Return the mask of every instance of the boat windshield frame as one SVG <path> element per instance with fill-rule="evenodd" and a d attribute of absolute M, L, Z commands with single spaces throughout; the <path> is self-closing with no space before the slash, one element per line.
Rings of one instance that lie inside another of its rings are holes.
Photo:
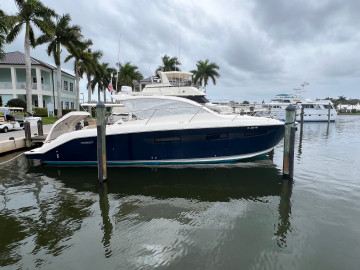
<path fill-rule="evenodd" d="M 45 140 L 44 143 L 47 143 L 53 140 L 54 140 L 63 134 L 75 131 L 75 127 L 77 123 L 92 115 L 90 113 L 81 111 L 77 111 L 75 112 L 71 112 L 67 114 L 58 120 L 54 123 Z"/>
<path fill-rule="evenodd" d="M 139 119 L 146 119 L 180 115 L 207 114 L 216 115 L 218 114 L 199 103 L 183 98 L 171 96 L 134 96 L 122 94 L 121 95 L 111 96 L 115 99 L 118 100 L 128 109 L 129 113 L 133 114 Z"/>

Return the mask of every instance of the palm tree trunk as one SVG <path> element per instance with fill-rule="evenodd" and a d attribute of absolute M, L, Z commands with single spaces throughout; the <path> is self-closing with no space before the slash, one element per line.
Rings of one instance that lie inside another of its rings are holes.
<path fill-rule="evenodd" d="M 100 102 L 101 101 L 100 96 L 100 88 L 98 86 L 98 102 Z"/>
<path fill-rule="evenodd" d="M 79 83 L 79 73 L 78 62 L 79 61 L 75 60 L 75 68 L 76 84 L 76 108 L 79 112 L 80 111 L 79 96 L 80 96 Z"/>
<path fill-rule="evenodd" d="M 89 73 L 87 73 L 88 87 L 87 85 L 88 91 L 88 103 L 91 103 L 91 77 Z M 91 106 L 88 106 L 88 111 L 91 115 Z"/>
<path fill-rule="evenodd" d="M 61 97 L 61 65 L 57 65 L 57 98 L 58 96 L 57 103 L 57 116 L 59 119 L 62 115 Z"/>
<path fill-rule="evenodd" d="M 25 57 L 26 77 L 26 96 L 27 108 L 27 112 L 32 112 L 32 92 L 31 73 L 31 68 L 30 49 L 30 36 L 29 38 L 30 27 L 29 23 L 26 23 L 26 30 L 24 46 L 25 53 Z"/>
<path fill-rule="evenodd" d="M 106 103 L 106 88 L 104 88 L 104 103 Z"/>

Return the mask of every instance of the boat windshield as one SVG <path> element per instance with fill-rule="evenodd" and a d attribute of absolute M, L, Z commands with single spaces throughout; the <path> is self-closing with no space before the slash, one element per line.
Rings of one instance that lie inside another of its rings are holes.
<path fill-rule="evenodd" d="M 211 111 L 202 106 L 201 105 L 191 101 L 187 101 L 187 102 L 173 98 L 174 99 L 146 98 L 145 97 L 141 98 L 124 100 L 121 102 L 127 107 L 129 111 L 139 119 L 144 119 L 160 117 L 179 115 L 198 114 L 211 114 Z"/>
<path fill-rule="evenodd" d="M 290 100 L 282 99 L 274 99 L 270 101 L 273 103 L 291 103 L 291 101 Z"/>
<path fill-rule="evenodd" d="M 173 72 L 165 72 L 166 76 L 167 76 L 168 80 L 172 86 L 191 86 L 192 84 L 191 75 L 192 75 L 191 73 Z"/>
<path fill-rule="evenodd" d="M 50 131 L 45 141 L 46 142 L 50 142 L 50 141 L 55 139 L 61 135 L 75 130 L 75 127 L 77 123 L 83 120 L 90 115 L 88 112 L 70 112 L 63 117 L 56 121 Z"/>

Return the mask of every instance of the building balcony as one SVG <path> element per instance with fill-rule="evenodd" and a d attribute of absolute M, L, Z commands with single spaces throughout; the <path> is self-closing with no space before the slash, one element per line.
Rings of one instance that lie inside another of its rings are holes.
<path fill-rule="evenodd" d="M 12 88 L 12 83 L 10 82 L 0 82 L 0 89 L 7 90 L 11 90 Z"/>
<path fill-rule="evenodd" d="M 20 82 L 16 83 L 16 88 L 19 89 L 26 89 L 26 84 L 27 83 L 23 82 L 18 83 Z M 35 90 L 37 89 L 37 85 L 36 83 L 32 83 L 32 89 L 36 89 Z"/>
<path fill-rule="evenodd" d="M 26 89 L 26 84 L 25 82 L 21 82 L 16 84 L 17 89 Z M 52 89 L 51 86 L 52 85 L 42 84 L 42 90 L 50 90 Z M 32 83 L 32 89 L 36 90 L 37 88 L 37 83 Z M 9 88 L 12 89 L 12 88 L 13 87 Z"/>
<path fill-rule="evenodd" d="M 51 85 L 43 84 L 42 85 L 42 89 L 45 90 L 49 90 L 50 92 L 51 88 Z"/>

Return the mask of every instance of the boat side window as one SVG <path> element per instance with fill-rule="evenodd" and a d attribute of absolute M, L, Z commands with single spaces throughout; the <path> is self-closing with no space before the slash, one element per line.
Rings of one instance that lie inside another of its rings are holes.
<path fill-rule="evenodd" d="M 206 140 L 222 139 L 230 137 L 229 136 L 229 134 L 227 133 L 217 133 L 213 134 L 206 134 Z"/>
<path fill-rule="evenodd" d="M 244 134 L 244 136 L 253 136 L 262 135 L 266 133 L 268 131 L 264 130 L 248 130 L 250 131 L 245 131 Z"/>
<path fill-rule="evenodd" d="M 310 104 L 304 104 L 304 106 L 303 104 L 304 108 L 314 108 L 314 105 Z"/>
<path fill-rule="evenodd" d="M 154 142 L 180 142 L 181 140 L 180 136 L 175 136 L 173 137 L 164 137 L 154 138 Z"/>
<path fill-rule="evenodd" d="M 170 137 L 162 137 L 154 138 L 154 142 L 157 143 L 171 142 L 190 141 L 199 141 L 210 140 L 225 139 L 229 138 L 229 133 L 211 133 L 209 134 L 198 134 L 186 135 Z"/>
<path fill-rule="evenodd" d="M 325 109 L 329 109 L 329 105 L 324 105 L 326 104 L 323 105 Z M 334 106 L 330 105 L 330 109 L 333 109 L 333 107 Z"/>

